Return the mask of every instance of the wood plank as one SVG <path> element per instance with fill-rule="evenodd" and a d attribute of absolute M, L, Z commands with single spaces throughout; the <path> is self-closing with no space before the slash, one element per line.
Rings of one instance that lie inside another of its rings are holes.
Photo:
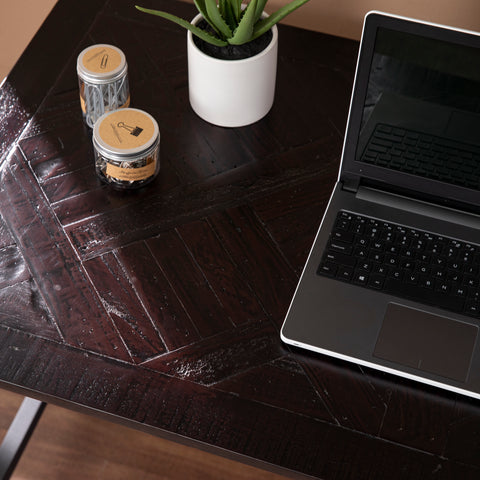
<path fill-rule="evenodd" d="M 328 408 L 319 394 L 315 389 L 305 371 L 297 361 L 294 356 L 286 355 L 233 376 L 215 384 L 215 388 L 220 390 L 238 394 L 239 396 L 289 410 L 293 409 L 302 414 L 331 422 L 335 421 Z"/>
<path fill-rule="evenodd" d="M 480 468 L 480 460 L 477 454 L 480 450 L 480 418 L 478 414 L 478 402 L 474 399 L 463 397 L 459 397 L 455 399 L 455 404 L 452 417 L 447 418 L 443 415 L 443 421 L 449 420 L 447 424 L 441 423 L 437 428 L 447 430 L 446 443 L 443 453 L 448 458 Z"/>
<path fill-rule="evenodd" d="M 357 365 L 331 359 L 326 359 L 308 354 L 297 353 L 297 359 L 306 372 L 312 384 L 325 403 L 338 424 L 353 430 L 365 432 L 377 437 L 382 428 L 384 418 L 388 411 L 388 401 L 383 396 L 384 391 L 377 388 L 376 384 L 372 384 L 368 378 Z M 351 402 L 353 397 L 355 401 Z"/>
<path fill-rule="evenodd" d="M 132 285 L 134 291 L 150 316 L 168 350 L 175 350 L 199 340 L 200 336 L 196 328 L 156 260 L 144 242 L 138 242 L 115 251 L 115 255 Z"/>
<path fill-rule="evenodd" d="M 386 393 L 386 409 L 379 436 L 390 441 L 410 445 L 414 448 L 444 456 L 452 426 L 456 423 L 455 414 L 456 395 L 448 392 L 443 392 L 439 395 L 437 390 L 428 386 L 415 384 L 400 379 L 393 388 L 389 388 Z M 413 409 L 409 406 L 413 403 L 417 406 Z M 429 421 L 433 416 L 434 422 Z M 425 427 L 426 422 L 429 426 Z M 476 465 L 480 466 L 480 462 Z"/>
<path fill-rule="evenodd" d="M 268 314 L 279 327 L 282 323 L 289 302 L 296 286 L 296 279 L 292 269 L 285 260 L 283 254 L 272 241 L 268 233 L 263 227 L 251 209 L 246 207 L 238 207 L 210 216 L 209 221 L 241 273 L 249 282 L 255 294 Z"/>
<path fill-rule="evenodd" d="M 157 262 L 195 326 L 201 337 L 207 337 L 232 328 L 233 323 L 224 307 L 220 302 L 212 286 L 199 268 L 176 231 L 168 231 L 148 241 L 147 244 Z"/>
<path fill-rule="evenodd" d="M 139 299 L 132 290 L 129 281 L 125 276 L 122 266 L 113 253 L 83 263 L 85 268 L 97 291 L 105 311 L 112 320 L 116 327 L 123 342 L 126 346 L 134 361 L 139 363 L 165 352 L 165 347 L 156 328 L 153 323 L 152 319 L 143 306 Z"/>
<path fill-rule="evenodd" d="M 15 241 L 13 237 L 2 216 L 0 214 L 0 248 L 1 248 L 12 245 L 16 242 Z"/>
<path fill-rule="evenodd" d="M 0 94 L 0 110 L 3 114 L 0 124 L 0 137 L 2 141 L 0 145 L 0 161 L 9 154 L 10 147 L 15 144 L 17 137 L 23 130 L 26 126 L 31 114 L 26 109 L 15 87 L 11 84 L 9 80 L 6 80 L 1 89 Z"/>
<path fill-rule="evenodd" d="M 10 245 L 0 249 L 0 289 L 25 281 L 31 277 L 28 267 L 21 253 L 16 245 Z"/>
<path fill-rule="evenodd" d="M 253 289 L 248 282 L 248 278 L 242 275 L 215 234 L 207 220 L 205 219 L 178 226 L 177 231 L 185 245 L 211 287 L 229 319 L 236 326 L 249 322 L 263 321 L 266 317 L 265 313 L 255 296 Z"/>
<path fill-rule="evenodd" d="M 29 278 L 22 282 L 0 289 L 0 319 L 3 326 L 19 330 L 43 337 L 58 341 L 62 340 L 62 336 L 54 319 L 45 302 L 37 285 L 33 279 Z"/>
<path fill-rule="evenodd" d="M 89 284 L 82 268 L 77 262 L 77 258 L 65 235 L 58 225 L 43 197 L 30 171 L 23 162 L 21 156 L 17 155 L 13 161 L 4 169 L 3 180 L 3 188 L 0 192 L 0 198 L 4 212 L 10 212 L 7 223 L 17 242 L 22 255 L 28 259 L 29 270 L 35 278 L 40 279 L 38 287 L 56 323 L 58 329 L 67 343 L 126 360 L 131 359 L 119 339 L 114 325 L 105 316 L 99 300 Z"/>
<path fill-rule="evenodd" d="M 204 385 L 213 385 L 226 379 L 244 372 L 259 365 L 283 356 L 285 352 L 278 340 L 278 334 L 270 323 L 255 325 L 247 325 L 221 333 L 212 337 L 166 355 L 161 356 L 143 364 L 151 369 Z"/>

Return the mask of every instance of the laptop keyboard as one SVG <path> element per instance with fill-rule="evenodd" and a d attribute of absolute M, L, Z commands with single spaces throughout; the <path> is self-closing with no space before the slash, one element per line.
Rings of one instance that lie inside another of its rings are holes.
<path fill-rule="evenodd" d="M 373 132 L 368 145 L 362 156 L 362 161 L 379 166 L 467 187 L 477 188 L 480 183 L 480 147 L 457 141 L 406 129 L 382 124 L 378 124 Z"/>
<path fill-rule="evenodd" d="M 433 234 L 428 232 L 343 211 L 339 211 L 338 215 L 317 273 L 324 276 L 333 277 L 339 280 L 441 308 L 454 312 L 480 318 L 480 289 L 479 282 L 480 246 Z"/>

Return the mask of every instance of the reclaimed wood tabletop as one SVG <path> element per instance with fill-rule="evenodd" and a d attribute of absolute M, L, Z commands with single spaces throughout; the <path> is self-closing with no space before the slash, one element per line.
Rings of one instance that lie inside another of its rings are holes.
<path fill-rule="evenodd" d="M 354 41 L 281 25 L 276 100 L 267 117 L 248 127 L 229 129 L 212 126 L 197 117 L 189 107 L 185 30 L 137 11 L 129 0 L 60 0 L 0 89 L 0 386 L 51 403 L 85 412 L 295 478 L 350 479 L 480 478 L 480 405 L 477 401 L 352 364 L 286 347 L 278 334 L 338 172 L 358 47 Z M 127 57 L 132 105 L 153 115 L 161 132 L 161 168 L 155 181 L 139 191 L 119 192 L 100 182 L 95 175 L 91 131 L 82 121 L 76 72 L 76 57 L 86 47 L 100 42 L 118 46 Z M 193 18 L 196 9 L 190 4 L 164 0 L 147 0 L 143 4 Z"/>

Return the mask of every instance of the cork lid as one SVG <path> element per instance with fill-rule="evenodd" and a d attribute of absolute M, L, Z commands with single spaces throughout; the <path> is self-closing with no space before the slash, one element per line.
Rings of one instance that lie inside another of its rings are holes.
<path fill-rule="evenodd" d="M 77 59 L 77 73 L 83 80 L 95 83 L 106 83 L 120 77 L 126 72 L 127 66 L 125 55 L 120 49 L 114 46 L 106 44 L 97 44 L 84 49 L 79 55 Z"/>
<path fill-rule="evenodd" d="M 130 156 L 135 157 L 151 148 L 156 143 L 159 138 L 159 131 L 158 124 L 152 116 L 142 110 L 131 108 L 125 108 L 106 113 L 97 120 L 94 126 L 93 133 L 93 139 L 98 150 L 108 156 L 112 156 L 124 159 Z"/>

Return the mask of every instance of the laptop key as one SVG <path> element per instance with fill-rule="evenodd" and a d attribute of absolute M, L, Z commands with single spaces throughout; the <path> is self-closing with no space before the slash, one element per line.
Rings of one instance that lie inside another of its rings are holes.
<path fill-rule="evenodd" d="M 357 262 L 356 258 L 342 253 L 334 250 L 329 250 L 326 254 L 324 258 L 326 262 L 327 261 L 334 263 L 338 265 L 354 267 Z"/>
<path fill-rule="evenodd" d="M 476 316 L 480 316 L 480 304 L 476 302 L 466 302 L 465 307 L 465 312 L 471 315 Z"/>
<path fill-rule="evenodd" d="M 385 276 L 384 275 L 376 274 L 372 274 L 369 279 L 368 284 L 371 287 L 377 289 L 382 289 L 385 280 Z"/>
<path fill-rule="evenodd" d="M 338 269 L 337 272 L 337 278 L 338 278 L 345 281 L 349 281 L 352 279 L 353 273 L 353 268 L 348 266 L 341 265 Z"/>
<path fill-rule="evenodd" d="M 354 233 L 343 230 L 337 230 L 333 232 L 332 237 L 335 241 L 341 241 L 347 243 L 352 243 L 354 239 Z"/>
<path fill-rule="evenodd" d="M 366 285 L 368 281 L 368 276 L 367 272 L 363 271 L 356 271 L 353 276 L 353 279 L 354 283 L 361 285 Z"/>
<path fill-rule="evenodd" d="M 352 248 L 351 244 L 337 240 L 332 240 L 330 244 L 330 249 L 339 252 L 347 254 L 351 254 L 352 252 Z"/>
<path fill-rule="evenodd" d="M 320 265 L 317 273 L 320 273 L 329 276 L 335 276 L 336 273 L 338 268 L 336 264 L 332 263 L 333 262 L 326 261 Z"/>

